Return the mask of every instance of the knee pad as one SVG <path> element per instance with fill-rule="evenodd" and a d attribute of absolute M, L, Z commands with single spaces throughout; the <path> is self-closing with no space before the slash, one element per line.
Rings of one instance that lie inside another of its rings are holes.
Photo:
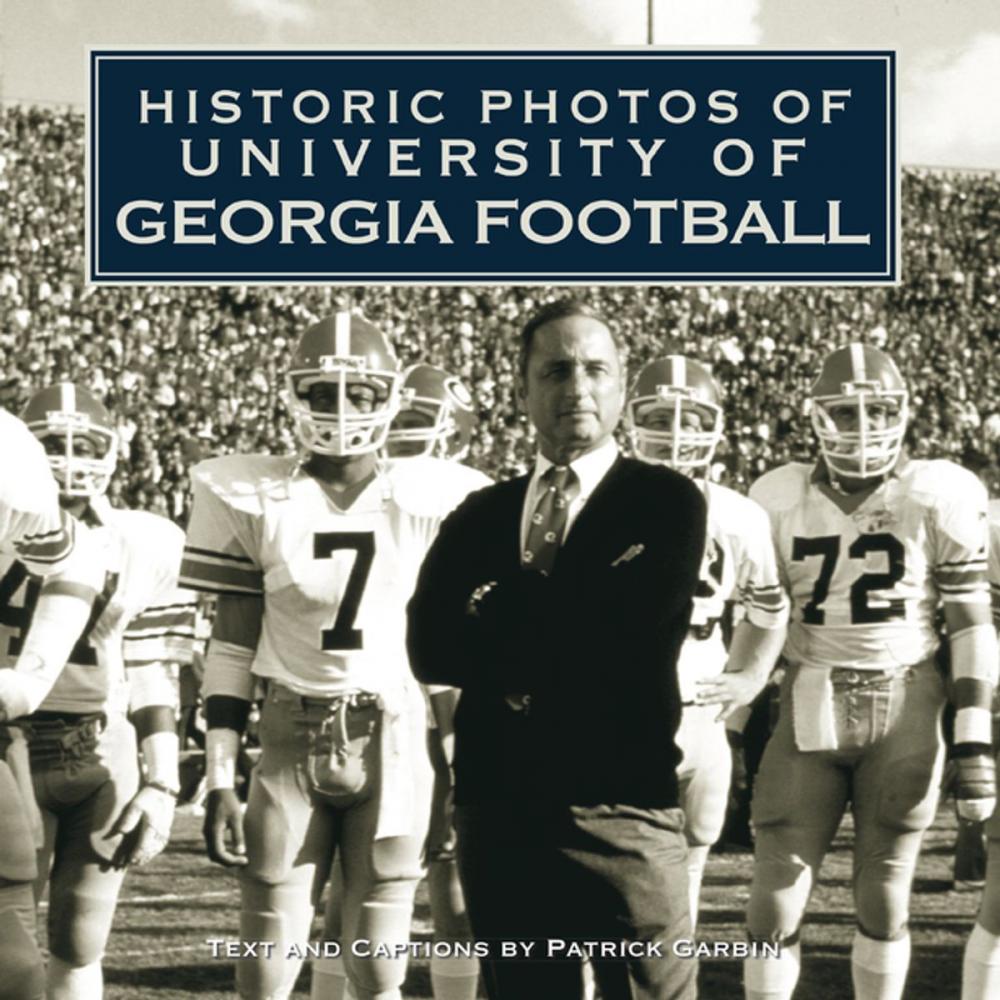
<path fill-rule="evenodd" d="M 793 857 L 783 860 L 755 861 L 753 880 L 747 914 L 748 933 L 755 940 L 786 944 L 796 940 L 810 892 L 811 876 L 808 866 Z"/>
<path fill-rule="evenodd" d="M 303 946 L 307 941 L 313 913 L 308 886 L 275 886 L 244 876 L 241 882 L 240 938 L 243 942 L 258 944 L 254 954 L 246 954 L 236 961 L 236 979 L 239 995 L 250 1000 L 279 1000 L 291 992 L 302 965 L 302 958 L 288 953 L 293 945 Z"/>
<path fill-rule="evenodd" d="M 456 862 L 432 861 L 429 865 L 428 878 L 428 892 L 435 940 L 466 940 L 472 938 L 466 910 L 465 902 L 458 875 Z"/>
<path fill-rule="evenodd" d="M 50 902 L 47 921 L 50 952 L 70 967 L 80 968 L 101 962 L 113 922 L 119 891 L 125 872 L 108 869 L 101 871 L 96 864 L 86 864 L 83 869 L 69 865 L 50 882 Z"/>
<path fill-rule="evenodd" d="M 33 922 L 26 926 L 21 903 L 11 904 L 8 897 L 15 894 L 7 890 L 0 897 L 0 967 L 3 971 L 0 981 L 0 1000 L 41 1000 L 45 991 L 45 974 L 43 961 L 33 934 Z M 29 907 L 33 913 L 34 903 L 30 886 L 25 884 L 24 891 Z"/>
<path fill-rule="evenodd" d="M 405 947 L 409 940 L 413 903 L 417 882 L 409 878 L 374 883 L 371 891 L 361 904 L 357 923 L 356 940 L 368 942 L 368 955 L 345 954 L 349 980 L 359 996 L 392 996 L 402 985 L 406 975 L 407 957 Z M 378 946 L 383 946 L 388 954 L 380 954 Z"/>

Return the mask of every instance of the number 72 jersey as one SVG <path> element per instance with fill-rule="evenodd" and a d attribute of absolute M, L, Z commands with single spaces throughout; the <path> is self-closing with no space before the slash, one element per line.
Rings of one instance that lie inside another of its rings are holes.
<path fill-rule="evenodd" d="M 852 512 L 847 514 L 821 485 L 813 466 L 790 464 L 768 473 L 755 483 L 749 494 L 769 513 L 780 569 L 794 606 L 784 655 L 792 663 L 860 669 L 883 669 L 922 662 L 936 650 L 935 612 L 940 603 L 988 604 L 986 494 L 977 477 L 949 461 L 911 461 L 899 468 Z"/>

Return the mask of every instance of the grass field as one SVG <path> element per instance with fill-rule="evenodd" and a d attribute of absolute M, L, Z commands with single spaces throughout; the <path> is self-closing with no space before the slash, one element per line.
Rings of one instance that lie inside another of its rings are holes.
<path fill-rule="evenodd" d="M 105 962 L 107 1000 L 150 998 L 164 1000 L 210 1000 L 233 997 L 233 962 L 212 958 L 205 939 L 237 937 L 238 892 L 234 879 L 205 859 L 202 851 L 199 818 L 180 816 L 168 851 L 148 867 L 133 871 L 126 882 Z M 913 957 L 906 995 L 907 1000 L 947 1000 L 958 997 L 962 949 L 978 905 L 978 893 L 951 891 L 951 852 L 956 827 L 950 812 L 943 807 L 927 839 L 916 879 L 912 910 Z M 814 894 L 803 936 L 804 960 L 797 1000 L 846 1000 L 851 997 L 849 951 L 854 925 L 850 870 L 850 827 L 845 825 L 825 865 L 822 882 Z M 706 874 L 699 940 L 743 941 L 742 917 L 752 868 L 749 855 L 713 855 Z M 727 1000 L 742 997 L 739 961 L 705 961 L 700 971 L 701 1000 Z M 412 962 L 404 991 L 408 999 L 431 997 L 427 962 Z M 414 939 L 427 941 L 430 931 L 426 894 L 422 886 L 414 922 Z M 300 978 L 295 998 L 308 998 L 308 967 Z"/>

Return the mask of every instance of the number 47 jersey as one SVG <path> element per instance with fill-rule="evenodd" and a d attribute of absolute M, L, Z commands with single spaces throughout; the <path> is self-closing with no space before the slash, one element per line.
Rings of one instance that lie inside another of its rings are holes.
<path fill-rule="evenodd" d="M 793 613 L 784 653 L 789 662 L 814 666 L 884 669 L 921 662 L 931 656 L 938 644 L 934 615 L 939 603 L 988 604 L 986 493 L 977 478 L 952 462 L 910 460 L 898 468 L 852 512 L 845 513 L 820 469 L 802 464 L 788 464 L 761 477 L 749 493 L 769 513 L 780 569 L 792 599 Z"/>
<path fill-rule="evenodd" d="M 219 594 L 263 595 L 262 629 L 252 668 L 253 675 L 273 679 L 303 695 L 330 696 L 361 690 L 390 696 L 411 683 L 405 644 L 405 610 L 421 563 L 443 517 L 474 488 L 490 481 L 475 471 L 443 460 L 412 458 L 386 464 L 348 510 L 339 509 L 317 480 L 303 471 L 293 457 L 253 455 L 224 457 L 203 462 L 193 470 L 194 502 L 181 578 L 186 586 Z"/>

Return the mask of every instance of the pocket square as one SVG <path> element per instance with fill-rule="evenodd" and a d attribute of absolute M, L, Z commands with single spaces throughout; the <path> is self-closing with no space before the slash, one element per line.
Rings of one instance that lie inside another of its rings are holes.
<path fill-rule="evenodd" d="M 640 543 L 632 545 L 611 563 L 612 567 L 628 562 L 635 558 L 643 552 L 645 548 L 644 543 Z"/>

